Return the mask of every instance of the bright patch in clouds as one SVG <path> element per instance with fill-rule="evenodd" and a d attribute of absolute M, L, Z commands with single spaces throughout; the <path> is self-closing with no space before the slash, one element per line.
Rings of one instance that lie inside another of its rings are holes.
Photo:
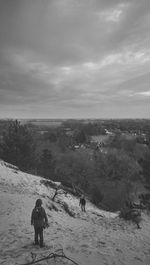
<path fill-rule="evenodd" d="M 128 4 L 123 3 L 118 5 L 114 8 L 111 8 L 111 9 L 104 11 L 99 14 L 100 18 L 101 19 L 108 22 L 119 22 L 122 17 L 128 6 Z"/>
<path fill-rule="evenodd" d="M 144 92 L 145 91 L 136 93 L 138 95 L 146 96 L 150 96 L 150 91 L 146 91 Z"/>

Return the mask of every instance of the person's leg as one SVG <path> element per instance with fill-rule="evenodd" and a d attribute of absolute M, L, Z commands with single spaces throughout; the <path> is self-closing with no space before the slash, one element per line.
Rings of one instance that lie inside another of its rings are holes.
<path fill-rule="evenodd" d="M 39 244 L 38 239 L 38 228 L 34 226 L 34 233 L 35 231 L 34 236 L 34 241 L 35 245 L 38 245 Z"/>
<path fill-rule="evenodd" d="M 41 227 L 40 226 L 39 231 L 40 243 L 40 247 L 43 247 L 43 228 Z"/>
<path fill-rule="evenodd" d="M 83 207 L 84 209 L 84 213 L 86 210 L 85 209 L 85 205 Z"/>

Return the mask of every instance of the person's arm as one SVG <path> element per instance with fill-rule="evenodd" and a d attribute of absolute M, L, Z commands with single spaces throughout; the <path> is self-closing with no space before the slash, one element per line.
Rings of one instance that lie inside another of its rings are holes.
<path fill-rule="evenodd" d="M 47 223 L 48 225 L 48 220 L 47 215 L 44 208 L 43 209 L 44 217 L 46 225 Z"/>
<path fill-rule="evenodd" d="M 31 225 L 33 225 L 34 221 L 34 208 L 31 215 Z"/>

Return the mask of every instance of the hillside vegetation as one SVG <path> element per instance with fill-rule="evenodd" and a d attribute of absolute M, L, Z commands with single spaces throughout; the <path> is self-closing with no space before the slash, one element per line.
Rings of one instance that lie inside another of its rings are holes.
<path fill-rule="evenodd" d="M 132 197 L 133 200 L 137 200 L 140 195 L 148 192 L 150 182 L 149 171 L 150 152 L 149 143 L 149 128 L 144 120 L 128 121 L 106 121 L 86 123 L 85 122 L 65 121 L 59 127 L 53 128 L 47 127 L 47 131 L 44 130 L 45 127 L 37 127 L 33 124 L 26 124 L 24 125 L 17 121 L 8 121 L 1 136 L 0 151 L 0 158 L 9 163 L 16 165 L 19 169 L 32 174 L 39 175 L 47 179 L 60 182 L 65 186 L 73 190 L 74 194 L 80 194 L 84 193 L 94 204 L 103 209 L 114 211 L 119 210 L 123 207 L 126 200 Z M 141 123 L 143 126 L 143 130 L 141 130 Z"/>

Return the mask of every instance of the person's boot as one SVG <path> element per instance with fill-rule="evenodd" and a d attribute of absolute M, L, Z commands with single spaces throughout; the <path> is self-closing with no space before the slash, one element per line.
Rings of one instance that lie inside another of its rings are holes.
<path fill-rule="evenodd" d="M 40 241 L 40 246 L 41 248 L 44 247 L 43 241 Z"/>
<path fill-rule="evenodd" d="M 39 245 L 39 243 L 40 242 L 36 241 L 35 240 L 34 245 Z"/>

